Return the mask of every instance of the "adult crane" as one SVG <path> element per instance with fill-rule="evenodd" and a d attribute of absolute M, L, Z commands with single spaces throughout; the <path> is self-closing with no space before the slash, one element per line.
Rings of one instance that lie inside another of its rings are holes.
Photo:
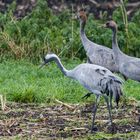
<path fill-rule="evenodd" d="M 86 35 L 85 32 L 85 27 L 87 20 L 86 12 L 83 10 L 79 10 L 78 15 L 79 20 L 80 18 L 80 35 L 82 43 L 84 47 L 85 52 L 86 50 L 86 54 L 87 56 L 89 61 L 88 62 L 90 63 L 99 65 L 104 67 L 108 69 L 113 72 L 119 72 L 118 70 L 118 66 L 115 61 L 114 53 L 113 53 L 112 49 L 109 48 L 95 43 L 89 40 Z"/>
<path fill-rule="evenodd" d="M 48 54 L 44 57 L 44 61 L 40 67 L 40 68 L 52 61 L 55 61 L 57 65 L 64 75 L 68 77 L 76 80 L 85 88 L 89 91 L 96 95 L 96 100 L 95 105 L 93 111 L 92 129 L 90 130 L 94 131 L 95 129 L 94 125 L 95 117 L 97 109 L 98 101 L 99 103 L 100 96 L 103 96 L 107 104 L 107 106 L 109 113 L 110 123 L 113 128 L 112 121 L 111 108 L 109 104 L 108 96 L 111 92 L 112 93 L 115 101 L 118 105 L 118 103 L 122 94 L 121 86 L 122 84 L 122 80 L 118 77 L 114 75 L 111 71 L 101 66 L 86 63 L 78 65 L 78 66 L 71 70 L 67 70 L 62 64 L 59 58 L 56 54 Z"/>
<path fill-rule="evenodd" d="M 117 40 L 117 24 L 113 21 L 108 21 L 104 26 L 104 27 L 109 28 L 111 29 L 113 33 L 112 36 L 112 46 L 115 57 L 115 60 L 119 68 L 119 72 L 125 76 L 127 78 L 134 79 L 132 80 L 139 81 L 140 83 L 140 59 L 138 58 L 129 56 L 123 53 L 119 48 Z"/>

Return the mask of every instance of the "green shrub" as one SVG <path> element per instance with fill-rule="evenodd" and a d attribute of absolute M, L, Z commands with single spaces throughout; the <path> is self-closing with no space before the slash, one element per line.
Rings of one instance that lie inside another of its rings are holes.
<path fill-rule="evenodd" d="M 79 33 L 79 20 L 72 20 L 72 11 L 68 10 L 64 11 L 57 15 L 53 13 L 51 9 L 49 9 L 47 5 L 47 1 L 39 0 L 36 6 L 31 13 L 30 13 L 25 17 L 20 20 L 15 19 L 12 13 L 13 13 L 15 7 L 15 3 L 12 4 L 6 14 L 0 14 L 0 22 L 4 29 L 0 34 L 0 57 L 1 61 L 6 58 L 12 58 L 16 59 L 27 58 L 35 62 L 39 60 L 42 55 L 48 52 L 54 52 L 62 56 L 70 58 L 77 57 L 81 59 L 86 58 L 85 52 L 82 46 Z M 132 19 L 128 24 L 128 30 L 129 38 L 125 30 L 125 26 L 123 22 L 122 12 L 119 7 L 113 14 L 113 18 L 118 24 L 119 29 L 118 36 L 118 40 L 120 48 L 126 53 L 130 55 L 134 55 L 135 56 L 140 57 L 140 51 L 139 47 L 140 41 L 140 26 L 139 21 L 140 11 L 136 12 Z M 105 45 L 111 48 L 111 44 L 112 32 L 107 29 L 102 29 L 98 27 L 98 26 L 106 21 L 106 17 L 99 21 L 94 19 L 93 15 L 89 15 L 86 27 L 86 33 L 88 37 L 96 43 Z"/>

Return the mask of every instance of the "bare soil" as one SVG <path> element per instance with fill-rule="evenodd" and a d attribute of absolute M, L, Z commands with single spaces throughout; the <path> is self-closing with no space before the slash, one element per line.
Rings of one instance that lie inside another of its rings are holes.
<path fill-rule="evenodd" d="M 92 111 L 93 105 L 89 103 L 89 104 L 80 105 L 70 104 L 67 106 L 64 104 L 46 105 L 29 104 L 13 103 L 8 103 L 5 111 L 0 111 L 0 139 L 11 139 L 16 137 L 32 139 L 58 139 L 65 138 L 80 139 L 88 137 L 93 135 L 90 130 L 91 126 L 92 116 Z M 114 126 L 114 131 L 112 136 L 118 134 L 118 133 L 124 135 L 134 132 L 140 133 L 140 107 L 135 105 L 128 105 L 125 107 L 117 109 L 119 110 L 113 109 L 112 110 Z M 95 133 L 102 132 L 105 134 L 112 134 L 111 129 L 108 123 L 109 116 L 105 105 L 100 105 L 97 112 L 96 117 L 96 126 L 98 127 L 98 131 Z M 111 140 L 114 138 L 110 138 Z"/>

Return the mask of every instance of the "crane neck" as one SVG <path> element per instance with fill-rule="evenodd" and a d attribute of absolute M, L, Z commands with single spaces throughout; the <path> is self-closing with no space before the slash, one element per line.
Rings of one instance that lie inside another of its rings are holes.
<path fill-rule="evenodd" d="M 54 60 L 56 63 L 58 67 L 65 76 L 68 76 L 68 72 L 70 72 L 65 68 L 64 67 L 61 62 L 59 58 L 55 58 Z"/>
<path fill-rule="evenodd" d="M 85 34 L 85 29 L 86 21 L 81 20 L 80 23 L 80 32 L 81 34 Z"/>
<path fill-rule="evenodd" d="M 85 29 L 86 21 L 82 21 L 81 19 L 80 24 L 80 35 L 83 46 L 86 52 L 89 48 L 90 47 L 86 47 L 88 46 L 87 43 L 89 43 L 89 39 L 87 37 L 85 33 Z"/>
<path fill-rule="evenodd" d="M 121 54 L 122 54 L 122 53 L 118 45 L 117 38 L 117 28 L 113 28 L 112 31 L 113 31 L 112 40 L 112 47 L 114 52 L 117 56 Z"/>

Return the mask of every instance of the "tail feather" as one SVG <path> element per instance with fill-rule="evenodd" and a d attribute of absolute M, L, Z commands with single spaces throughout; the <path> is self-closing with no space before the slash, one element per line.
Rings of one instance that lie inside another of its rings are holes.
<path fill-rule="evenodd" d="M 121 87 L 123 83 L 122 80 L 119 80 L 118 77 L 112 76 L 108 77 L 107 77 L 102 80 L 101 84 L 103 88 L 104 91 L 102 91 L 108 95 L 111 95 L 109 96 L 113 95 L 113 97 L 118 107 L 118 105 L 120 100 L 120 96 L 123 95 L 122 88 Z"/>
<path fill-rule="evenodd" d="M 111 91 L 109 91 L 113 93 L 113 95 L 114 99 L 118 107 L 118 105 L 120 100 L 120 96 L 123 95 L 121 87 L 122 85 L 122 83 L 115 80 L 114 80 L 111 85 Z"/>
<path fill-rule="evenodd" d="M 120 85 L 117 84 L 119 83 L 115 83 L 113 84 L 114 86 L 114 91 L 116 92 L 113 93 L 114 99 L 118 107 L 118 105 L 120 99 L 120 95 L 121 97 L 119 90 L 120 92 Z"/>

